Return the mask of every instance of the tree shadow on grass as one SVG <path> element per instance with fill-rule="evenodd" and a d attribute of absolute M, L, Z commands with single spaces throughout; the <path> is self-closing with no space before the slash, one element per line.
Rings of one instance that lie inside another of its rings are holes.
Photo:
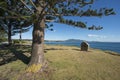
<path fill-rule="evenodd" d="M 28 64 L 30 60 L 30 53 L 31 49 L 30 45 L 15 45 L 9 46 L 1 45 L 0 48 L 0 65 L 3 65 L 9 63 L 13 61 L 15 61 L 19 59 L 20 60 L 26 64 Z"/>
<path fill-rule="evenodd" d="M 47 53 L 47 51 L 53 50 L 51 51 L 56 50 L 68 50 L 68 49 L 56 48 L 48 48 L 44 49 L 44 52 Z"/>
<path fill-rule="evenodd" d="M 82 51 L 79 49 L 71 49 L 77 51 Z"/>
<path fill-rule="evenodd" d="M 22 54 L 26 52 L 24 51 L 15 49 L 11 49 L 11 52 L 20 60 L 26 64 L 30 63 L 29 62 L 30 58 L 24 54 Z"/>
<path fill-rule="evenodd" d="M 87 53 L 92 52 L 91 50 L 85 51 L 80 50 L 82 49 L 71 49 L 79 52 L 83 52 Z"/>

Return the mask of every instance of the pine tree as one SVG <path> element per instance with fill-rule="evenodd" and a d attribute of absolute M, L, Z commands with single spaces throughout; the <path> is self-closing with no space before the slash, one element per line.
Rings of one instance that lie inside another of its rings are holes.
<path fill-rule="evenodd" d="M 0 9 L 1 15 L 0 13 L 1 18 L 0 21 L 0 25 L 5 31 L 6 33 L 7 31 L 8 37 L 8 44 L 11 45 L 12 44 L 12 40 L 11 36 L 15 35 L 16 34 L 22 32 L 20 33 L 27 32 L 29 28 L 28 22 L 29 23 L 31 23 L 26 20 L 21 19 L 19 18 L 20 14 L 23 15 L 27 15 L 25 14 L 30 15 L 27 13 L 29 12 L 25 10 L 27 9 L 20 7 L 23 5 L 18 2 L 14 0 L 5 0 L 7 1 L 1 0 L 0 3 L 1 4 Z M 13 16 L 16 15 L 18 16 Z M 11 17 L 12 16 L 14 17 Z M 25 23 L 27 24 L 24 24 Z"/>
<path fill-rule="evenodd" d="M 31 24 L 33 24 L 33 30 L 32 37 L 33 35 L 32 44 L 32 48 L 31 59 L 28 66 L 29 66 L 27 70 L 29 72 L 34 72 L 43 71 L 44 67 L 45 67 L 44 52 L 44 30 L 46 27 L 45 22 L 49 22 L 53 21 L 58 23 L 62 23 L 74 26 L 74 27 L 83 28 L 90 30 L 99 30 L 103 28 L 100 26 L 96 27 L 98 26 L 93 25 L 89 27 L 87 27 L 86 23 L 85 23 L 81 21 L 76 22 L 72 20 L 68 20 L 64 19 L 64 16 L 76 16 L 80 17 L 84 16 L 93 17 L 93 16 L 100 17 L 105 16 L 114 15 L 115 13 L 112 8 L 108 9 L 106 8 L 102 8 L 93 10 L 89 5 L 92 5 L 94 2 L 94 0 L 61 0 L 20 0 L 20 3 L 24 4 L 22 6 L 23 10 L 24 8 L 28 10 L 31 14 L 27 16 L 29 16 L 30 21 L 32 20 Z M 22 15 L 20 14 L 18 15 L 17 16 L 15 11 L 11 9 L 12 10 L 12 14 L 15 14 L 11 16 L 5 16 L 8 18 L 13 18 L 26 19 L 26 15 Z M 84 7 L 88 7 L 88 9 L 85 9 L 84 11 Z M 13 1 L 18 2 L 18 1 L 13 0 Z M 18 6 L 17 4 L 16 6 Z"/>

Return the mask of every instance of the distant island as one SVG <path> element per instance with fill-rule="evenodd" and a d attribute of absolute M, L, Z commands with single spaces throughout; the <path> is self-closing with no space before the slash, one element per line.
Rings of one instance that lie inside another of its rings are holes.
<path fill-rule="evenodd" d="M 67 40 L 45 40 L 45 42 L 81 42 L 86 40 L 74 39 L 69 39 Z"/>

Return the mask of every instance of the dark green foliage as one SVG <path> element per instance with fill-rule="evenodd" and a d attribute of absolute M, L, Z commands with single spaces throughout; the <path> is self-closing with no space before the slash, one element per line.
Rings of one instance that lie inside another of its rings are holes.
<path fill-rule="evenodd" d="M 45 1 L 33 0 L 32 2 L 27 0 L 21 0 L 19 1 L 13 0 L 9 1 L 0 1 L 0 3 L 2 6 L 0 8 L 2 10 L 0 10 L 4 15 L 3 11 L 6 11 L 8 14 L 9 15 L 16 19 L 16 16 L 19 21 L 23 21 L 24 19 L 25 23 L 24 21 L 24 26 L 28 26 L 33 24 L 33 23 L 37 21 L 37 19 L 44 18 L 45 16 L 45 21 L 49 22 L 54 20 L 56 22 L 58 22 L 74 26 L 81 28 L 85 28 L 89 30 L 95 29 L 93 30 L 99 30 L 103 28 L 99 26 L 98 27 L 94 25 L 95 28 L 94 29 L 92 25 L 91 27 L 88 27 L 86 23 L 81 21 L 76 22 L 74 21 L 71 22 L 71 20 L 65 20 L 63 16 L 81 16 L 79 17 L 86 16 L 91 17 L 93 16 L 100 17 L 104 16 L 115 15 L 115 13 L 113 9 L 113 8 L 108 9 L 106 8 L 94 9 L 94 11 L 91 7 L 94 2 L 94 0 L 87 0 L 89 1 L 83 0 L 43 0 Z M 36 13 L 37 11 L 36 7 L 39 6 L 43 8 L 44 9 L 40 12 Z M 36 18 L 37 14 L 41 15 L 40 18 Z M 89 9 L 84 9 L 84 7 L 86 7 Z M 18 25 L 21 26 L 23 27 L 23 25 Z M 9 6 L 11 7 L 8 7 Z M 31 7 L 28 7 L 29 6 Z M 57 21 L 56 20 L 57 18 Z"/>
<path fill-rule="evenodd" d="M 74 26 L 74 27 L 83 28 L 87 28 L 86 24 L 80 21 L 76 21 L 64 19 L 65 18 L 60 18 L 60 20 L 56 22 L 61 23 L 62 23 Z"/>
<path fill-rule="evenodd" d="M 90 26 L 92 27 L 88 27 L 88 30 L 100 30 L 104 28 L 100 26 L 96 27 L 95 25 Z"/>

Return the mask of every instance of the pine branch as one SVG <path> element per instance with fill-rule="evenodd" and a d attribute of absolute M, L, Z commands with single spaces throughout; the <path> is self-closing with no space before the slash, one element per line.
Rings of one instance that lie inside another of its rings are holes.
<path fill-rule="evenodd" d="M 0 9 L 1 9 L 8 12 L 9 13 L 13 15 L 16 15 L 17 17 L 18 14 L 12 11 L 2 7 L 0 7 Z"/>
<path fill-rule="evenodd" d="M 37 10 L 37 8 L 35 4 L 34 4 L 32 0 L 30 0 L 30 3 L 33 5 L 36 10 Z"/>
<path fill-rule="evenodd" d="M 18 16 L 3 16 L 5 17 L 0 16 L 0 20 L 5 19 L 17 19 L 18 20 L 19 19 L 26 20 L 32 16 L 20 16 L 16 15 Z"/>
<path fill-rule="evenodd" d="M 61 23 L 73 26 L 78 28 L 82 28 L 90 30 L 100 30 L 104 28 L 101 26 L 97 26 L 93 25 L 89 27 L 88 27 L 86 23 L 84 22 L 79 21 L 67 20 L 63 18 L 60 18 L 60 20 L 55 22 L 60 23 Z"/>
<path fill-rule="evenodd" d="M 23 0 L 20 0 L 23 5 L 30 11 L 33 13 L 34 13 L 27 5 Z"/>

